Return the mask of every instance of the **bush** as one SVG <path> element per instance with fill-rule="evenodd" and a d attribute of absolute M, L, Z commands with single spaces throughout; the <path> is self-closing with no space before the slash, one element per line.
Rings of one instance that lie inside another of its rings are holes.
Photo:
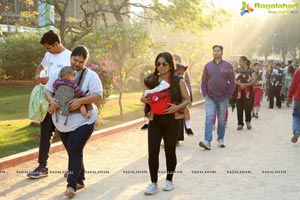
<path fill-rule="evenodd" d="M 41 37 L 41 35 L 37 33 L 14 33 L 16 34 L 11 34 L 3 37 L 3 41 L 1 42 L 0 55 L 0 66 L 5 72 L 7 76 L 12 76 L 12 79 L 19 80 L 28 80 L 33 78 L 36 69 L 39 65 L 44 55 L 45 51 L 43 47 L 39 42 Z"/>
<path fill-rule="evenodd" d="M 112 91 L 115 77 L 113 75 L 114 66 L 112 62 L 113 61 L 107 60 L 109 61 L 99 61 L 99 64 L 91 64 L 87 66 L 90 69 L 96 72 L 100 79 L 102 83 L 103 89 L 103 94 L 101 102 L 99 102 L 96 104 L 99 109 L 99 113 L 101 110 L 101 109 L 106 102 L 107 99 L 110 95 Z"/>

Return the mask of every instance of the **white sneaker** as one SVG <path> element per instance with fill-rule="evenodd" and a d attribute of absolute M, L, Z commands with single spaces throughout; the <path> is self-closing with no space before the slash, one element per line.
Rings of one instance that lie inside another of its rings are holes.
<path fill-rule="evenodd" d="M 158 188 L 157 183 L 153 183 L 149 184 L 144 193 L 147 195 L 151 195 L 158 192 Z"/>
<path fill-rule="evenodd" d="M 173 190 L 174 187 L 172 182 L 168 180 L 167 179 L 163 188 L 164 191 L 169 191 Z"/>
<path fill-rule="evenodd" d="M 223 139 L 219 139 L 218 142 L 218 146 L 221 148 L 225 148 L 224 140 Z"/>

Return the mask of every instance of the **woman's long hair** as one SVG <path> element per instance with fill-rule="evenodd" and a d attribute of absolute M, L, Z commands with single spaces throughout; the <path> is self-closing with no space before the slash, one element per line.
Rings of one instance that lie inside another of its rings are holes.
<path fill-rule="evenodd" d="M 250 60 L 247 60 L 249 59 L 245 56 L 241 56 L 240 59 L 244 61 L 245 62 L 246 62 L 247 67 L 250 67 L 250 63 L 251 65 Z"/>
<path fill-rule="evenodd" d="M 162 52 L 157 55 L 155 61 L 155 66 L 157 62 L 160 57 L 163 57 L 168 64 L 169 64 L 170 68 L 170 77 L 169 77 L 171 81 L 170 87 L 172 99 L 173 102 L 176 99 L 178 99 L 178 91 L 175 89 L 178 88 L 179 83 L 178 79 L 174 78 L 175 70 L 175 64 L 173 56 L 168 52 Z M 150 105 L 148 104 L 146 104 L 144 110 L 145 116 L 147 116 L 150 110 Z M 157 67 L 155 67 L 154 75 L 159 76 L 159 73 Z"/>

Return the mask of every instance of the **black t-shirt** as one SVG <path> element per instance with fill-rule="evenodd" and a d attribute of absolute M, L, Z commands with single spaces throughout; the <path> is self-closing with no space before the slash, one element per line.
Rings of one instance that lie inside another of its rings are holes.
<path fill-rule="evenodd" d="M 235 72 L 236 72 L 236 80 L 241 82 L 242 83 L 247 83 L 251 82 L 252 78 L 252 73 L 255 72 L 252 68 L 248 67 L 246 68 L 237 68 Z M 254 86 L 248 86 L 251 88 Z"/>
<path fill-rule="evenodd" d="M 254 71 L 252 68 L 248 67 L 246 68 L 237 68 L 236 71 L 237 74 L 243 74 L 251 76 Z"/>

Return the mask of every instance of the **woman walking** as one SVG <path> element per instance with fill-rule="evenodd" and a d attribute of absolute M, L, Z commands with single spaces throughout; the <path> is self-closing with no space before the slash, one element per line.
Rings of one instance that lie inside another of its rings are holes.
<path fill-rule="evenodd" d="M 189 94 L 186 86 L 184 81 L 178 76 L 174 76 L 175 70 L 175 65 L 173 60 L 173 56 L 169 52 L 165 52 L 157 55 L 155 62 L 155 70 L 154 74 L 157 76 L 159 81 L 165 80 L 170 84 L 171 100 L 169 103 L 169 107 L 162 112 L 165 114 L 157 114 L 153 112 L 153 116 L 149 117 L 150 121 L 148 131 L 148 161 L 150 172 L 151 180 L 151 184 L 145 189 L 145 194 L 150 195 L 158 192 L 158 188 L 157 183 L 158 179 L 159 159 L 159 155 L 161 140 L 164 139 L 164 145 L 166 160 L 167 169 L 166 182 L 163 189 L 165 191 L 169 191 L 173 190 L 173 185 L 172 181 L 177 162 L 176 151 L 177 133 L 180 127 L 180 120 L 175 118 L 177 112 L 183 110 L 189 103 Z M 150 103 L 150 99 L 143 97 L 140 100 L 144 103 Z M 162 108 L 166 107 L 166 105 L 161 105 Z"/>
<path fill-rule="evenodd" d="M 256 63 L 254 65 L 253 64 L 256 75 L 256 80 L 253 87 L 254 95 L 254 106 L 252 110 L 252 117 L 258 118 L 259 108 L 260 108 L 260 104 L 263 94 L 263 90 L 265 83 L 265 79 L 262 71 L 262 67 L 260 63 Z"/>
<path fill-rule="evenodd" d="M 241 67 L 236 70 L 237 75 L 236 82 L 236 91 L 235 93 L 237 111 L 238 125 L 237 130 L 242 130 L 244 125 L 243 120 L 243 116 L 245 110 L 246 125 L 248 130 L 252 129 L 251 122 L 251 113 L 253 105 L 253 86 L 256 80 L 256 74 L 254 70 L 250 68 L 250 62 L 247 58 L 246 56 L 241 56 L 239 60 L 239 64 L 240 66 Z"/>
<path fill-rule="evenodd" d="M 98 76 L 95 72 L 88 69 L 85 66 L 89 56 L 88 49 L 84 46 L 76 46 L 71 54 L 71 67 L 78 72 L 76 76 L 78 85 L 86 94 L 86 96 L 81 98 L 75 98 L 69 102 L 69 107 L 70 113 L 68 116 L 64 116 L 57 110 L 52 116 L 55 127 L 58 129 L 60 137 L 68 153 L 68 169 L 67 188 L 64 194 L 69 197 L 74 197 L 76 193 L 76 190 L 83 188 L 85 179 L 84 175 L 83 156 L 83 150 L 94 129 L 94 125 L 98 116 L 98 108 L 93 104 L 101 99 L 103 92 L 102 84 Z M 46 86 L 46 96 L 51 108 L 59 109 L 59 103 L 53 96 L 54 91 L 53 82 L 58 78 L 59 70 L 54 77 L 49 80 Z M 90 107 L 89 112 L 92 114 L 86 119 L 79 111 L 80 107 L 86 105 Z M 57 115 L 60 120 L 54 120 Z M 67 125 L 63 122 L 68 121 Z"/>

